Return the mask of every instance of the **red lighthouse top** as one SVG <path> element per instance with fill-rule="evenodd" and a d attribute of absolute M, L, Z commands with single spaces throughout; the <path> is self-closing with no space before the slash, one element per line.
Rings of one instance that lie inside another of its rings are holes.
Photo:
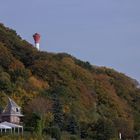
<path fill-rule="evenodd" d="M 40 34 L 36 33 L 33 35 L 33 36 L 35 43 L 39 43 L 40 41 L 40 36 L 41 38 Z"/>

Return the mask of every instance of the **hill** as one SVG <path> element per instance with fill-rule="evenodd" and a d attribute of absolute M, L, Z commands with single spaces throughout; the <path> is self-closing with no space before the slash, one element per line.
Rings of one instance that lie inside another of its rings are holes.
<path fill-rule="evenodd" d="M 0 108 L 2 110 L 6 102 L 6 96 L 9 96 L 22 106 L 25 116 L 23 120 L 26 129 L 39 133 L 44 129 L 44 133 L 50 134 L 50 130 L 52 130 L 56 133 L 66 133 L 75 139 L 80 137 L 86 140 L 94 139 L 103 140 L 109 140 L 112 138 L 117 138 L 120 131 L 124 139 L 135 137 L 136 140 L 140 139 L 140 90 L 137 86 L 137 82 L 131 78 L 110 68 L 93 66 L 88 62 L 84 62 L 66 53 L 57 53 L 59 54 L 38 51 L 29 43 L 21 38 L 15 31 L 6 27 L 2 24 L 0 24 L 0 99 Z"/>

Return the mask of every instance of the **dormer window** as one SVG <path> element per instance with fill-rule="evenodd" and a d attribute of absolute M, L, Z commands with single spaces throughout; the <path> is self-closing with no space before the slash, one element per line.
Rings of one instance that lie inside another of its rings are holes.
<path fill-rule="evenodd" d="M 16 112 L 19 112 L 19 110 L 20 109 L 16 108 Z"/>

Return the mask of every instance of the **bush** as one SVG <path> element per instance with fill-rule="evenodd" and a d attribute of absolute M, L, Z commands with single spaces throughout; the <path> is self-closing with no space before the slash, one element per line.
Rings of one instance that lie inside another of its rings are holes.
<path fill-rule="evenodd" d="M 113 123 L 109 120 L 105 119 L 99 119 L 95 125 L 96 135 L 96 139 L 101 140 L 108 140 L 114 137 L 116 133 L 115 132 L 115 127 Z"/>
<path fill-rule="evenodd" d="M 77 136 L 76 135 L 72 135 L 71 137 L 70 135 L 70 140 L 78 140 Z"/>
<path fill-rule="evenodd" d="M 51 137 L 57 139 L 55 140 L 60 140 L 61 138 L 61 132 L 59 127 L 53 126 L 54 127 L 50 127 L 45 129 L 44 130 L 45 133 L 50 135 Z"/>

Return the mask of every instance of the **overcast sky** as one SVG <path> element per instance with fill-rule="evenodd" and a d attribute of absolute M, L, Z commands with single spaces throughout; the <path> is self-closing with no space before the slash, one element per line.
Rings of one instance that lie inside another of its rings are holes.
<path fill-rule="evenodd" d="M 0 7 L 0 22 L 4 23 L 7 26 L 15 29 L 20 36 L 28 41 L 33 44 L 32 34 L 36 32 L 40 33 L 42 37 L 41 42 L 41 50 L 45 50 L 51 52 L 64 52 L 69 53 L 74 56 L 85 61 L 89 61 L 92 65 L 105 66 L 113 68 L 130 76 L 140 81 L 140 15 L 140 0 L 22 0 L 1 0 Z"/>

